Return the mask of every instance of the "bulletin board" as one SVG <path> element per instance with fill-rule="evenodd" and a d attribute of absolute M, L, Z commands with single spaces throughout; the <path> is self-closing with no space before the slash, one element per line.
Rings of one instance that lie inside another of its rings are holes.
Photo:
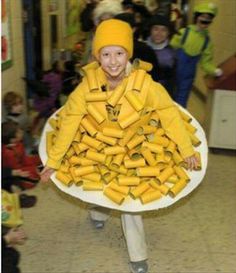
<path fill-rule="evenodd" d="M 12 44 L 11 40 L 10 23 L 10 0 L 2 0 L 1 3 L 1 29 L 2 27 L 1 36 L 1 48 L 2 52 L 1 57 L 2 70 L 4 70 L 8 68 L 12 65 Z"/>

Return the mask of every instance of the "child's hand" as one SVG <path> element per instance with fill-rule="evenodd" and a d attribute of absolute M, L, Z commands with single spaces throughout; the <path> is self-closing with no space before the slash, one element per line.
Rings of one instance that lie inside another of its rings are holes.
<path fill-rule="evenodd" d="M 8 246 L 12 246 L 16 244 L 18 244 L 20 245 L 25 243 L 26 238 L 27 238 L 24 230 L 20 228 L 11 228 L 4 237 L 8 245 Z"/>
<path fill-rule="evenodd" d="M 16 169 L 12 170 L 12 176 L 17 176 L 25 178 L 30 176 L 29 172 L 28 171 L 24 171 L 19 169 Z"/>
<path fill-rule="evenodd" d="M 198 158 L 194 155 L 189 157 L 188 157 L 183 160 L 185 161 L 187 165 L 187 169 L 190 169 L 191 171 L 195 169 L 197 169 L 198 164 L 199 162 Z"/>
<path fill-rule="evenodd" d="M 216 78 L 217 77 L 221 77 L 223 74 L 223 70 L 220 68 L 216 68 L 215 73 Z"/>
<path fill-rule="evenodd" d="M 50 177 L 55 170 L 52 168 L 46 166 L 41 172 L 40 175 L 40 181 L 43 183 L 45 183 L 49 181 Z"/>

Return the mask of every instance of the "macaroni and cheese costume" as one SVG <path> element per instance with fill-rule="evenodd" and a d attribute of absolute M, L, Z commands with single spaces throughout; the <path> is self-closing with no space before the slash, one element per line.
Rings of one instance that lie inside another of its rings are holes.
<path fill-rule="evenodd" d="M 201 142 L 195 134 L 196 128 L 187 121 L 191 118 L 176 106 L 162 86 L 152 80 L 145 70 L 147 63 L 139 62 L 139 67 L 133 68 L 129 74 L 115 90 L 111 91 L 107 90 L 107 82 L 103 71 L 95 61 L 83 68 L 84 77 L 82 82 L 69 98 L 66 104 L 54 117 L 49 120 L 50 127 L 55 129 L 47 133 L 47 146 L 48 154 L 47 165 L 57 169 L 56 178 L 61 181 L 62 185 L 68 187 L 72 185 L 81 186 L 84 191 L 104 191 L 105 198 L 109 198 L 122 209 L 122 203 L 126 203 L 129 198 L 139 199 L 144 205 L 169 193 L 172 197 L 177 195 L 187 184 L 190 179 L 184 168 L 184 158 L 200 151 L 195 150 Z M 179 182 L 183 183 L 183 187 L 172 187 L 164 182 L 172 183 Z M 158 191 L 151 195 L 153 188 Z M 136 210 L 129 207 L 130 212 Z M 183 174 L 179 175 L 179 169 Z M 140 210 L 146 210 L 145 206 Z M 183 177 L 185 182 L 180 181 Z M 105 202 L 101 205 L 107 206 Z"/>
<path fill-rule="evenodd" d="M 99 127 L 101 132 L 105 128 L 110 126 L 123 131 L 122 135 L 125 135 L 128 127 L 126 127 L 125 120 L 129 115 L 134 115 L 134 121 L 129 125 L 132 125 L 140 120 L 139 125 L 147 125 L 147 120 L 144 118 L 156 112 L 159 116 L 162 127 L 167 133 L 168 137 L 177 144 L 183 159 L 194 154 L 193 147 L 176 106 L 170 98 L 164 88 L 159 84 L 153 81 L 146 71 L 141 69 L 136 70 L 123 80 L 123 83 L 111 92 L 107 91 L 103 92 L 102 88 L 107 85 L 104 73 L 100 67 L 94 68 L 84 67 L 85 75 L 82 82 L 75 90 L 66 103 L 59 116 L 61 119 L 60 130 L 57 135 L 57 141 L 50 151 L 47 165 L 55 169 L 59 168 L 66 152 L 73 140 L 78 130 L 82 120 L 92 117 L 94 120 L 94 116 L 91 114 L 92 108 L 97 109 L 101 116 L 101 123 L 92 120 L 94 127 Z M 108 114 L 106 110 L 106 105 L 114 106 L 120 105 L 119 114 L 115 123 L 109 121 Z M 129 102 L 133 95 L 140 103 L 140 108 L 135 109 Z M 89 65 L 94 67 L 99 66 L 95 63 Z M 93 132 L 90 136 L 95 136 L 97 132 Z M 112 99 L 116 100 L 117 95 L 118 101 L 113 103 Z"/>

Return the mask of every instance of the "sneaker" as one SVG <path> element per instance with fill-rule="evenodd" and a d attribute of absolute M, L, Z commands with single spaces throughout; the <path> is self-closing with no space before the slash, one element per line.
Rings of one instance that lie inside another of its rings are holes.
<path fill-rule="evenodd" d="M 145 261 L 134 262 L 130 262 L 130 268 L 132 273 L 147 273 L 148 271 L 148 265 L 146 261 L 144 260 Z"/>
<path fill-rule="evenodd" d="M 104 221 L 96 220 L 91 219 L 93 224 L 96 229 L 102 229 L 104 227 L 105 223 Z"/>
<path fill-rule="evenodd" d="M 23 208 L 28 208 L 33 207 L 36 203 L 37 201 L 37 197 L 35 196 L 30 196 L 25 194 L 21 194 L 19 195 L 20 203 L 20 207 Z"/>

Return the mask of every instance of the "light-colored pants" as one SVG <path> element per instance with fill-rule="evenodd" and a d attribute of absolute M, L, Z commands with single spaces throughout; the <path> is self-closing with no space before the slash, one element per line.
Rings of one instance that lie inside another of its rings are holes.
<path fill-rule="evenodd" d="M 128 252 L 130 259 L 131 262 L 136 262 L 144 260 L 148 259 L 147 258 L 147 248 L 146 244 L 144 228 L 142 219 L 142 215 L 138 214 L 130 213 L 122 213 L 121 216 L 122 227 L 126 241 Z M 108 219 L 109 215 L 109 210 L 98 207 L 90 209 L 90 215 L 93 220 L 105 221 Z"/>

